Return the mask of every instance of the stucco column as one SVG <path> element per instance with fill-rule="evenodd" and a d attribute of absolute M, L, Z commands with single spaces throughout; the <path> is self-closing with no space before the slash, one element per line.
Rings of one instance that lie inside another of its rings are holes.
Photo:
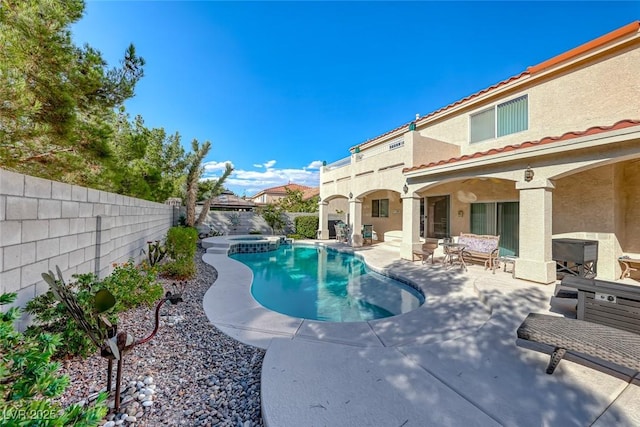
<path fill-rule="evenodd" d="M 349 217 L 350 222 L 349 226 L 351 230 L 350 242 L 352 247 L 360 247 L 363 245 L 363 241 L 361 232 L 362 224 L 362 201 L 356 198 L 349 200 Z"/>
<path fill-rule="evenodd" d="M 421 249 L 421 244 L 419 235 L 420 221 L 420 197 L 418 197 L 412 193 L 402 196 L 402 241 L 400 247 L 400 257 L 404 259 L 413 260 L 413 250 Z"/>
<path fill-rule="evenodd" d="M 328 202 L 324 201 L 320 201 L 318 204 L 319 218 L 319 223 L 318 238 L 325 240 L 329 239 L 328 220 Z"/>
<path fill-rule="evenodd" d="M 516 187 L 519 191 L 520 200 L 519 235 L 519 257 L 516 261 L 515 269 L 517 278 L 547 284 L 556 282 L 556 270 L 555 263 L 552 259 L 552 193 L 554 186 L 549 180 L 539 179 L 528 182 L 517 182 Z"/>

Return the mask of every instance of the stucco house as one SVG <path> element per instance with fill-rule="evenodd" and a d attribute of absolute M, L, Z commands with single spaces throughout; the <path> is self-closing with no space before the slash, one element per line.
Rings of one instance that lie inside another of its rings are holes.
<path fill-rule="evenodd" d="M 264 205 L 276 202 L 287 196 L 287 190 L 292 191 L 302 191 L 304 200 L 318 195 L 318 189 L 316 188 L 293 183 L 269 188 L 260 191 L 248 199 L 258 205 Z"/>
<path fill-rule="evenodd" d="M 372 224 L 379 237 L 392 230 L 401 230 L 400 257 L 412 260 L 412 251 L 420 246 L 422 238 L 456 236 L 461 232 L 500 235 L 501 253 L 516 255 L 516 277 L 540 283 L 553 283 L 556 279 L 556 264 L 552 258 L 552 238 L 578 238 L 598 241 L 598 277 L 611 280 L 620 277 L 619 255 L 640 254 L 640 22 L 636 21 L 532 67 L 518 74 L 381 135 L 350 148 L 350 156 L 322 167 L 320 183 L 320 237 L 328 238 L 329 204 L 336 199 L 347 203 L 352 246 L 362 245 L 361 224 Z"/>

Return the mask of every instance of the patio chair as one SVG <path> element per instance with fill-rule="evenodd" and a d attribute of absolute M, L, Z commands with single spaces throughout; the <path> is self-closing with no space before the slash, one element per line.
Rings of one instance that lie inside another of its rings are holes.
<path fill-rule="evenodd" d="M 365 244 L 367 240 L 368 240 L 370 244 L 372 244 L 373 234 L 373 225 L 370 225 L 366 224 L 362 226 L 362 230 L 363 244 Z"/>
<path fill-rule="evenodd" d="M 435 251 L 438 247 L 438 239 L 425 239 L 425 243 L 422 245 L 422 249 L 417 251 L 413 251 L 413 254 L 417 256 L 422 260 L 422 264 L 425 264 L 429 257 L 431 257 L 431 264 L 434 264 L 434 255 Z"/>

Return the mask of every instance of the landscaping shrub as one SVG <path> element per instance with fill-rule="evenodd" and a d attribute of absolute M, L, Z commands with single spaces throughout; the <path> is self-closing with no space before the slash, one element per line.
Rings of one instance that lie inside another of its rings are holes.
<path fill-rule="evenodd" d="M 62 341 L 61 336 L 43 333 L 32 335 L 21 334 L 15 330 L 14 323 L 19 316 L 20 310 L 14 306 L 5 313 L 0 312 L 0 386 L 0 412 L 3 426 L 98 426 L 107 412 L 105 392 L 100 394 L 94 405 L 85 406 L 71 405 L 63 410 L 59 404 L 52 401 L 66 390 L 69 383 L 68 377 L 56 375 L 60 364 L 51 362 L 51 358 Z M 16 293 L 0 295 L 0 306 L 15 302 Z"/>
<path fill-rule="evenodd" d="M 112 324 L 117 324 L 117 313 L 142 305 L 150 306 L 161 298 L 164 292 L 162 286 L 157 282 L 154 270 L 135 266 L 132 260 L 120 265 L 116 265 L 112 274 L 101 281 L 92 273 L 71 276 L 77 281 L 67 285 L 74 292 L 79 305 L 85 313 L 91 313 L 94 309 L 94 297 L 96 292 L 102 289 L 108 289 L 116 299 L 116 304 L 107 317 Z M 49 291 L 35 298 L 27 303 L 26 311 L 35 316 L 34 323 L 27 329 L 26 334 L 30 336 L 36 336 L 43 332 L 60 334 L 62 341 L 57 350 L 56 357 L 75 356 L 87 357 L 97 350 L 94 344 L 71 316 L 64 305 L 54 297 L 53 292 Z"/>
<path fill-rule="evenodd" d="M 134 265 L 134 260 L 130 258 L 129 262 L 118 265 L 114 265 L 114 269 L 112 273 L 100 282 L 96 282 L 94 286 L 94 291 L 101 289 L 106 289 L 110 291 L 116 299 L 115 313 L 120 312 L 142 305 L 151 306 L 158 300 L 163 297 L 164 291 L 161 285 L 157 282 L 157 278 L 154 270 L 144 266 L 144 264 L 139 267 Z"/>
<path fill-rule="evenodd" d="M 27 328 L 25 334 L 32 338 L 44 333 L 56 333 L 62 338 L 55 353 L 56 358 L 71 356 L 76 356 L 86 357 L 92 354 L 97 350 L 94 344 L 68 312 L 64 304 L 55 298 L 51 290 L 29 301 L 26 306 L 26 311 L 35 316 L 33 324 Z M 71 276 L 78 280 L 67 285 L 74 291 L 79 306 L 86 312 L 91 312 L 93 308 L 94 296 L 98 289 L 95 275 L 89 273 Z M 113 314 L 108 318 L 113 324 L 116 318 Z"/>
<path fill-rule="evenodd" d="M 304 236 L 307 238 L 315 239 L 317 237 L 317 233 L 319 226 L 319 218 L 316 216 L 301 216 L 295 218 L 295 224 L 296 234 Z"/>
<path fill-rule="evenodd" d="M 191 227 L 171 227 L 168 232 L 166 242 L 167 252 L 172 260 L 162 265 L 162 271 L 164 275 L 180 280 L 190 278 L 195 275 L 196 270 L 194 258 L 197 248 L 198 233 L 196 229 Z"/>

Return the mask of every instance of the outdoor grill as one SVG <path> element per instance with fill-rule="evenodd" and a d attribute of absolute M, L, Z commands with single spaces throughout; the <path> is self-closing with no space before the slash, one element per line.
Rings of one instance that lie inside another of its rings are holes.
<path fill-rule="evenodd" d="M 598 241 L 566 238 L 561 239 L 552 239 L 552 258 L 556 263 L 556 269 L 558 278 L 562 278 L 567 274 L 588 278 L 593 278 L 597 276 Z"/>

